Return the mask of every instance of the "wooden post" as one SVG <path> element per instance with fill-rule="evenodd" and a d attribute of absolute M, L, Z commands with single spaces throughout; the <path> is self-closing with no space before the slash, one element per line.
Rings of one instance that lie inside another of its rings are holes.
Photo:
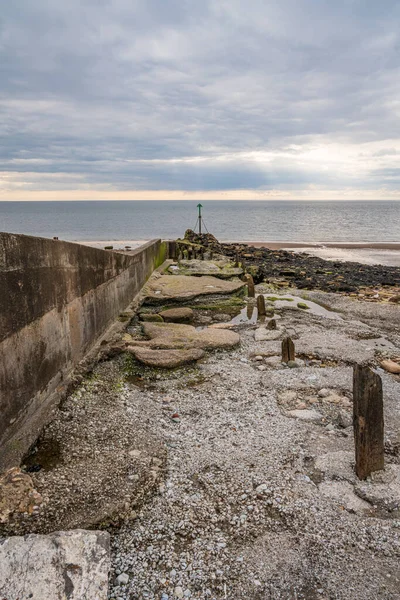
<path fill-rule="evenodd" d="M 255 297 L 255 290 L 253 278 L 250 274 L 246 274 L 244 280 L 246 282 L 248 290 L 248 297 Z"/>
<path fill-rule="evenodd" d="M 356 474 L 359 479 L 366 479 L 372 472 L 384 469 L 384 427 L 382 382 L 380 376 L 367 366 L 355 365 L 353 373 L 353 419 L 356 465 Z"/>
<path fill-rule="evenodd" d="M 265 316 L 266 314 L 265 300 L 263 295 L 261 293 L 257 298 L 257 304 L 258 316 Z"/>
<path fill-rule="evenodd" d="M 169 258 L 175 260 L 177 259 L 177 245 L 176 241 L 171 240 L 169 243 Z"/>
<path fill-rule="evenodd" d="M 234 263 L 235 268 L 238 268 L 239 266 L 239 254 L 237 250 L 236 249 L 235 258 L 235 265 Z"/>
<path fill-rule="evenodd" d="M 291 338 L 290 337 L 286 337 L 282 342 L 282 361 L 283 363 L 287 363 L 290 361 L 294 361 L 295 359 L 295 347 L 293 342 Z"/>

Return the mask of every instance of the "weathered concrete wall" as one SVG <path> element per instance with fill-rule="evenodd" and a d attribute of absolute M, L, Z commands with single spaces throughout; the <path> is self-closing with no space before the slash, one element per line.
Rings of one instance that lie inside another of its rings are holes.
<path fill-rule="evenodd" d="M 154 239 L 129 255 L 97 249 L 73 243 L 0 232 L 0 470 L 8 467 L 21 457 L 35 438 L 44 421 L 58 388 L 62 387 L 73 369 L 118 316 L 119 312 L 130 304 L 152 272 L 167 258 L 168 244 Z"/>

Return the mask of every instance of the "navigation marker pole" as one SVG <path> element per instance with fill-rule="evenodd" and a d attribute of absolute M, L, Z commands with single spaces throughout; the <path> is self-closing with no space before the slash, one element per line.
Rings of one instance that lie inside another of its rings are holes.
<path fill-rule="evenodd" d="M 199 211 L 198 219 L 199 223 L 199 235 L 203 234 L 202 233 L 202 227 L 201 229 L 202 222 L 202 218 L 201 211 L 202 205 L 199 203 L 197 206 L 197 207 Z"/>

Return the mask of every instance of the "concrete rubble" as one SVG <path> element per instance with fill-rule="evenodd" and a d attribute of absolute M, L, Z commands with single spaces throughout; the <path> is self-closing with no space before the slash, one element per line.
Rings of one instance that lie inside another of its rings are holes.
<path fill-rule="evenodd" d="M 106 600 L 108 593 L 108 577 L 110 566 L 110 536 L 107 532 L 77 530 L 65 532 L 58 532 L 47 535 L 29 535 L 22 537 L 17 536 L 0 540 L 0 597 L 8 600 L 81 600 Z"/>

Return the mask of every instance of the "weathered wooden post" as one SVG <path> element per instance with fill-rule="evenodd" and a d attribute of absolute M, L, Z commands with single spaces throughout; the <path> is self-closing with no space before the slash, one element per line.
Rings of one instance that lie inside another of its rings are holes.
<path fill-rule="evenodd" d="M 175 260 L 177 259 L 177 245 L 176 241 L 171 240 L 168 245 L 169 251 L 169 258 Z"/>
<path fill-rule="evenodd" d="M 200 260 L 203 260 L 204 262 L 204 249 L 202 246 L 200 249 Z"/>
<path fill-rule="evenodd" d="M 249 274 L 246 274 L 244 277 L 244 281 L 246 282 L 248 290 L 248 297 L 255 297 L 255 290 L 253 277 Z"/>
<path fill-rule="evenodd" d="M 239 266 L 239 255 L 238 250 L 236 250 L 235 255 L 235 265 L 234 263 L 235 268 L 238 268 Z"/>
<path fill-rule="evenodd" d="M 372 472 L 384 469 L 384 427 L 382 382 L 380 376 L 367 366 L 355 365 L 353 372 L 353 419 L 356 465 L 355 469 L 358 479 L 366 479 Z"/>
<path fill-rule="evenodd" d="M 266 314 L 265 298 L 264 297 L 261 293 L 257 298 L 257 304 L 258 316 L 265 316 Z"/>
<path fill-rule="evenodd" d="M 282 361 L 283 363 L 287 363 L 290 361 L 295 361 L 295 347 L 293 342 L 291 338 L 287 337 L 283 339 L 282 344 Z"/>

